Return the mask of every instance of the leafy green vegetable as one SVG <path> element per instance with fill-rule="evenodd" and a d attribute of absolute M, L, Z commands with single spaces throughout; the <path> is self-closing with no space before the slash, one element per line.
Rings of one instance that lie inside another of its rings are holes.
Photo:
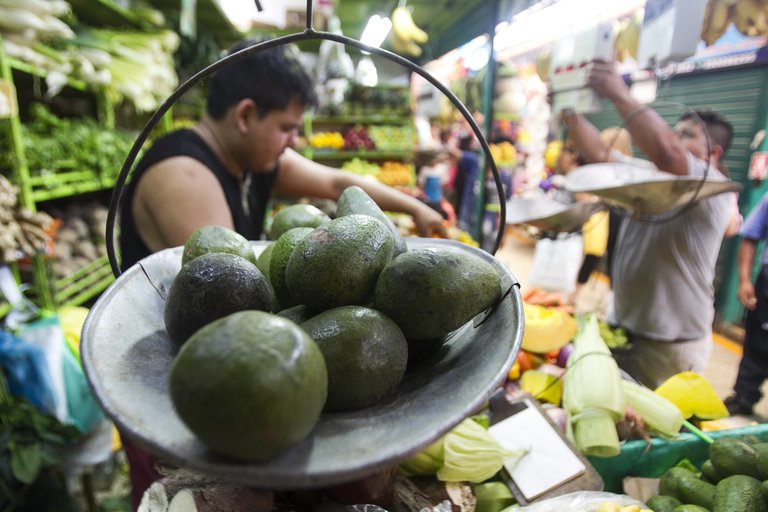
<path fill-rule="evenodd" d="M 29 107 L 29 119 L 22 127 L 22 138 L 25 149 L 25 154 L 30 171 L 34 175 L 44 175 L 49 172 L 94 170 L 101 178 L 116 177 L 135 139 L 135 133 L 120 129 L 107 130 L 95 120 L 90 118 L 65 119 L 57 117 L 44 105 L 36 103 Z M 7 127 L 0 126 L 0 168 L 7 169 L 15 168 L 15 164 Z"/>
<path fill-rule="evenodd" d="M 10 396 L 2 369 L 0 369 L 0 493 L 12 504 L 21 504 L 24 498 L 25 489 L 34 482 L 44 470 L 55 467 L 61 460 L 65 451 L 82 435 L 74 426 L 61 424 L 55 417 L 44 414 L 25 400 Z"/>

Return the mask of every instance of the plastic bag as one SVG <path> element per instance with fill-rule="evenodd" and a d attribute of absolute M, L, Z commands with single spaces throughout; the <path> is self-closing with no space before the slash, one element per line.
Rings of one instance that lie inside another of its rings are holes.
<path fill-rule="evenodd" d="M 63 354 L 65 350 L 64 334 L 59 323 L 58 316 L 52 315 L 23 325 L 17 330 L 16 335 L 23 340 L 40 348 L 44 355 L 52 388 L 55 398 L 55 406 L 53 414 L 61 423 L 66 423 L 68 419 L 67 399 L 63 371 Z"/>
<path fill-rule="evenodd" d="M 580 491 L 563 495 L 535 503 L 515 510 L 522 512 L 597 512 L 601 504 L 608 502 L 615 503 L 621 506 L 636 505 L 643 509 L 647 508 L 644 503 L 626 495 L 606 492 L 590 491 Z"/>
<path fill-rule="evenodd" d="M 581 235 L 567 235 L 552 239 L 545 238 L 537 241 L 534 252 L 532 264 L 529 276 L 529 284 L 535 287 L 543 288 L 549 291 L 554 291 L 566 293 L 571 293 L 575 288 L 578 272 L 583 260 L 583 243 Z"/>
<path fill-rule="evenodd" d="M 40 347 L 30 344 L 6 331 L 0 331 L 0 366 L 5 376 L 9 390 L 12 395 L 24 398 L 44 413 L 53 414 L 56 409 L 56 398 L 44 354 Z"/>

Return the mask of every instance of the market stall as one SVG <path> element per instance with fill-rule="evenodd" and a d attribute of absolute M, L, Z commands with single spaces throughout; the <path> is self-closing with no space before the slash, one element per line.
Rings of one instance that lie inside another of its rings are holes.
<path fill-rule="evenodd" d="M 454 510 L 490 512 L 513 510 L 663 510 L 661 501 L 695 504 L 719 512 L 715 489 L 728 488 L 728 500 L 740 491 L 761 507 L 763 427 L 711 432 L 727 413 L 712 387 L 699 375 L 680 374 L 653 391 L 620 372 L 613 356 L 627 349 L 628 335 L 589 307 L 575 308 L 568 294 L 551 289 L 521 289 L 514 270 L 495 256 L 508 225 L 523 226 L 536 241 L 577 234 L 587 220 L 611 207 L 631 210 L 635 216 L 658 215 L 737 188 L 732 182 L 639 175 L 628 181 L 596 181 L 587 166 L 558 185 L 570 192 L 592 194 L 597 200 L 566 205 L 546 196 L 516 197 L 547 182 L 546 155 L 551 129 L 546 89 L 531 59 L 523 65 L 510 58 L 491 72 L 497 76 L 494 115 L 486 126 L 472 114 L 482 109 L 480 68 L 487 65 L 487 37 L 425 70 L 412 61 L 428 47 L 419 27 L 425 15 L 401 11 L 392 54 L 343 35 L 332 23 L 317 30 L 311 2 L 303 22 L 290 27 L 280 44 L 333 42 L 334 61 L 312 60 L 326 75 L 319 109 L 304 117 L 298 153 L 429 200 L 443 148 L 417 146 L 419 114 L 445 119 L 476 140 L 482 216 L 465 225 L 448 219 L 448 239 L 418 238 L 412 224 L 382 210 L 360 187 L 348 187 L 335 204 L 274 203 L 262 240 L 248 240 L 231 229 L 205 226 L 182 246 L 158 251 L 121 271 L 114 242 L 118 204 L 144 143 L 170 124 L 178 101 L 233 56 L 204 65 L 203 71 L 146 107 L 147 124 L 110 146 L 127 158 L 98 170 L 98 189 L 115 187 L 111 203 L 97 213 L 53 211 L 67 225 L 58 230 L 57 252 L 103 254 L 100 273 L 66 295 L 55 291 L 51 303 L 75 305 L 94 299 L 91 311 L 58 309 L 59 320 L 39 319 L 37 344 L 67 347 L 48 368 L 64 365 L 67 401 L 41 415 L 18 393 L 14 362 L 0 358 L 9 392 L 0 384 L 0 428 L 23 409 L 26 427 L 44 424 L 44 443 L 8 445 L 14 493 L 2 497 L 12 506 L 23 501 L 39 476 L 56 478 L 61 450 L 91 432 L 102 450 L 75 463 L 87 491 L 92 467 L 121 450 L 111 439 L 113 423 L 125 440 L 169 464 L 143 495 L 141 510 L 299 510 L 322 506 L 330 510 Z M 45 265 L 52 219 L 16 209 L 14 187 L 2 181 L 4 223 L 17 233 L 22 252 Z M 16 170 L 22 207 L 51 200 L 29 188 L 50 176 L 26 179 L 24 167 Z M 3 287 L 11 320 L 36 308 Z M 76 127 L 41 110 L 39 120 L 73 135 Z M 59 266 L 58 284 L 69 286 L 80 279 L 78 268 Z M 388 82 L 383 61 L 392 60 L 412 75 Z M 337 65 L 350 57 L 363 64 L 364 76 L 350 76 Z M 0 275 L 15 283 L 25 278 L 9 257 L 10 269 Z M 15 347 L 26 347 L 35 330 L 19 328 Z M 700 495 L 681 490 L 692 479 L 706 483 Z M 425 106 L 425 83 L 444 99 Z M 653 479 L 649 486 L 631 487 L 629 477 Z M 248 55 L 264 51 L 274 38 L 245 50 Z M 333 7 L 322 5 L 322 20 L 333 20 Z M 483 224 L 479 243 L 466 234 Z M 105 245 L 83 249 L 95 237 Z M 93 225 L 67 219 L 80 215 Z M 370 66 L 358 52 L 370 52 Z M 176 6 L 158 3 L 169 14 Z M 93 511 L 95 497 L 84 492 Z"/>

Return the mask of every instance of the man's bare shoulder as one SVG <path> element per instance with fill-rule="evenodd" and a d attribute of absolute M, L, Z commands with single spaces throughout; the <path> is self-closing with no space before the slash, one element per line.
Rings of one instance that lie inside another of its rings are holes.
<path fill-rule="evenodd" d="M 141 197 L 151 197 L 159 194 L 167 198 L 178 195 L 183 197 L 198 191 L 208 194 L 212 186 L 219 187 L 218 180 L 214 174 L 208 167 L 198 160 L 187 156 L 176 156 L 161 161 L 147 169 L 137 185 L 137 195 Z"/>

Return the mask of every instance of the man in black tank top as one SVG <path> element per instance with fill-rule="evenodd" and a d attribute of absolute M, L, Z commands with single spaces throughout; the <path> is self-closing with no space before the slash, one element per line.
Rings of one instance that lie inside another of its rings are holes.
<path fill-rule="evenodd" d="M 120 231 L 120 248 L 123 270 L 157 250 L 183 245 L 192 232 L 206 225 L 219 225 L 235 230 L 252 241 L 261 237 L 267 203 L 273 191 L 283 196 L 337 199 L 344 189 L 355 184 L 363 188 L 382 209 L 411 214 L 422 235 L 445 234 L 442 216 L 420 201 L 385 185 L 363 179 L 359 176 L 321 165 L 303 157 L 293 150 L 305 109 L 316 104 L 313 80 L 300 63 L 296 50 L 290 46 L 282 46 L 252 54 L 219 70 L 209 81 L 206 112 L 202 120 L 191 129 L 180 130 L 159 139 L 137 164 L 122 201 Z M 131 469 L 134 505 L 136 509 L 145 490 L 159 475 L 154 469 L 154 459 L 123 437 Z M 252 40 L 239 43 L 229 53 L 243 49 L 258 42 Z"/>

